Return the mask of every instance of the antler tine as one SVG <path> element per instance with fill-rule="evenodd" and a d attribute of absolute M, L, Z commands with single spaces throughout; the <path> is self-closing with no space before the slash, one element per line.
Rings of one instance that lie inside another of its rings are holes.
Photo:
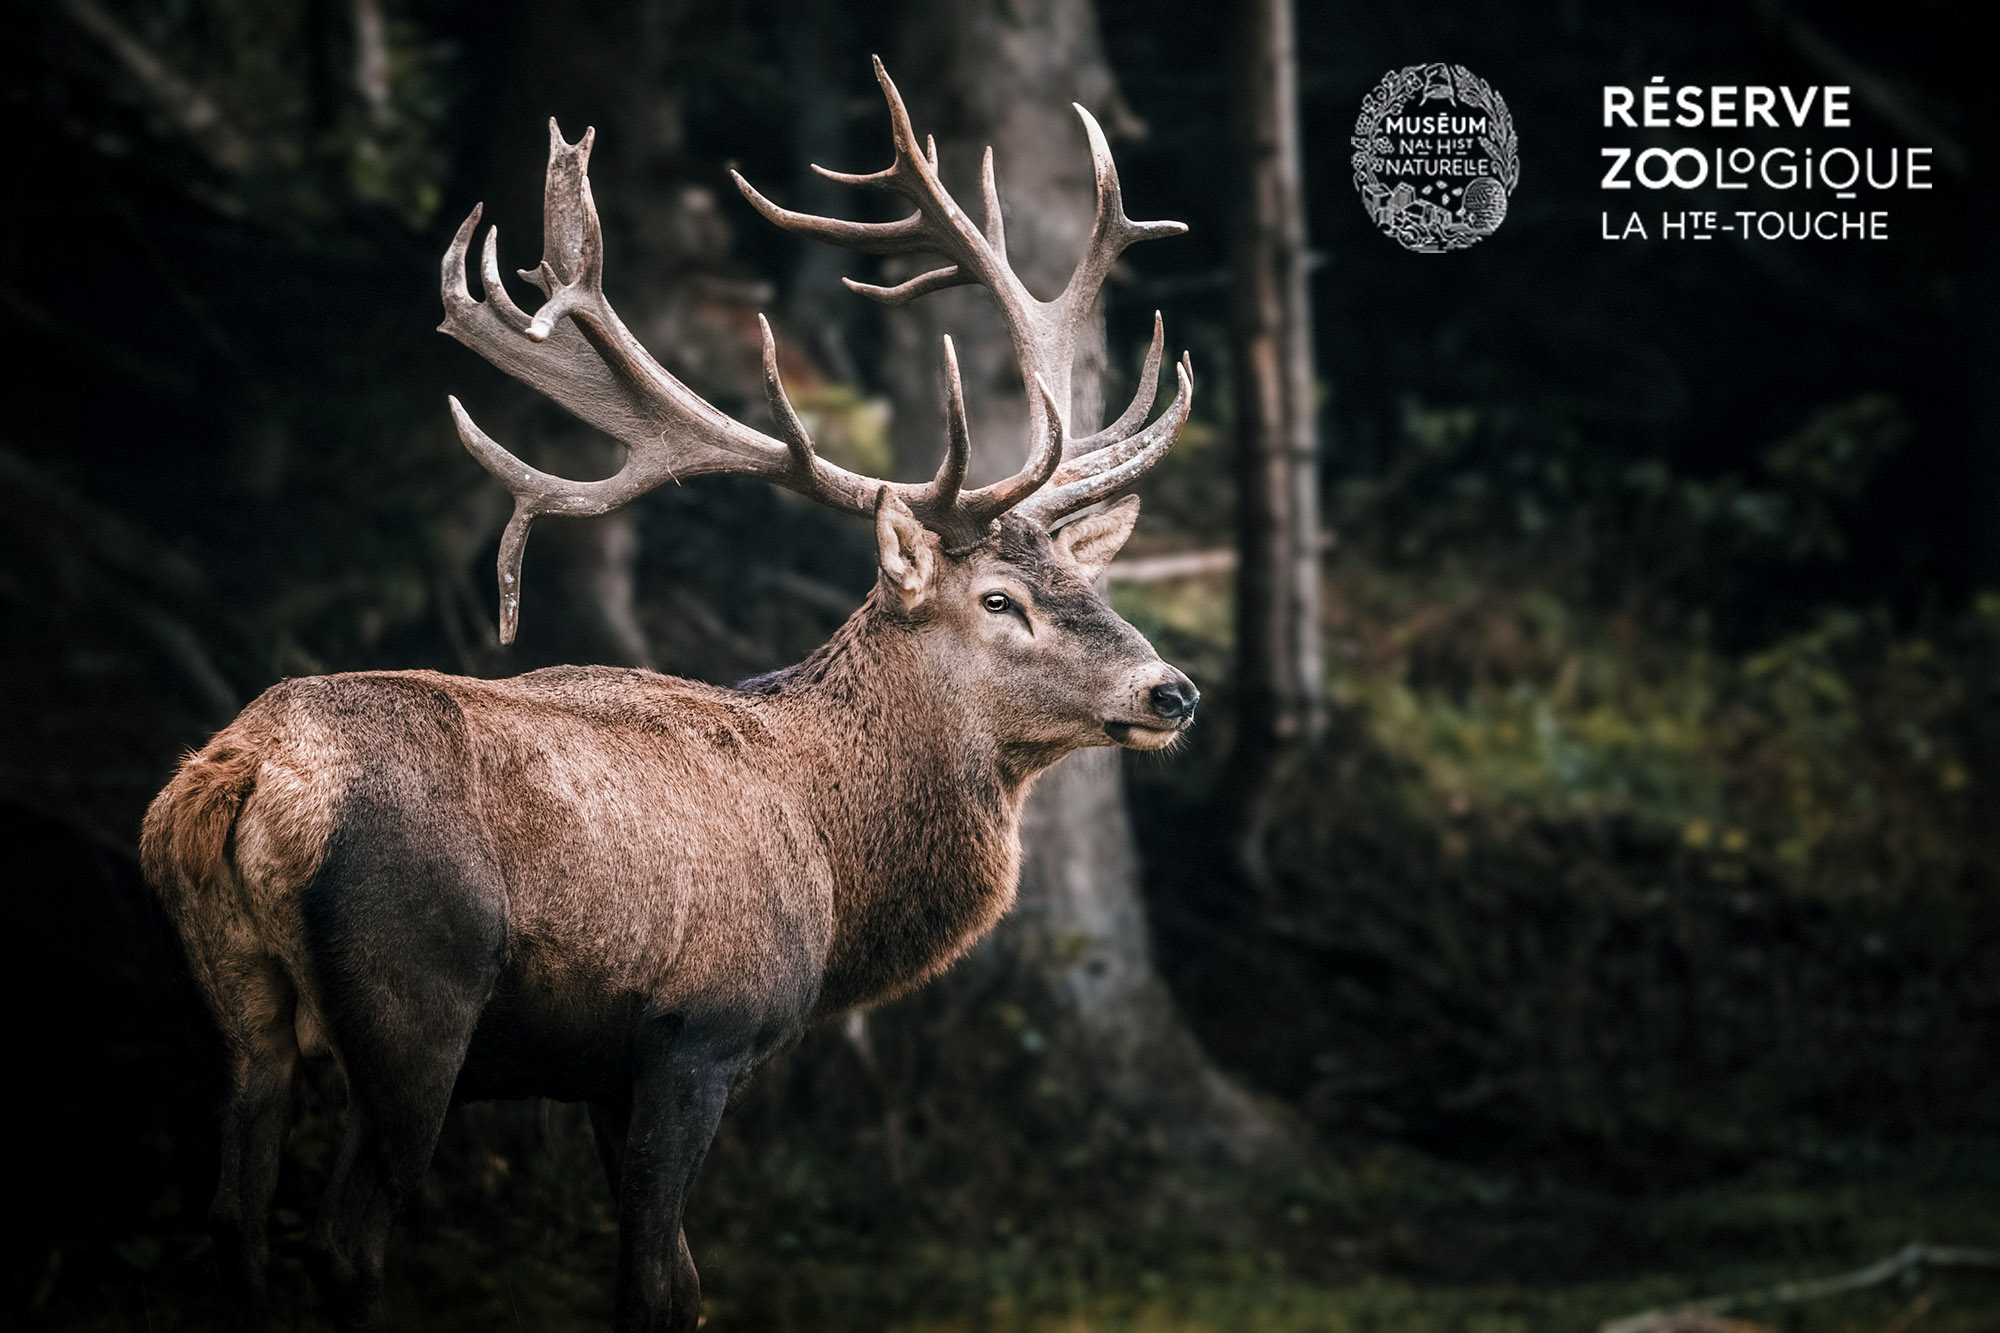
<path fill-rule="evenodd" d="M 769 322 L 760 312 L 757 317 L 762 339 L 762 365 L 767 402 L 773 417 L 786 443 L 794 472 L 801 477 L 810 477 L 815 474 L 817 458 L 813 443 L 783 387 L 778 365 L 776 344 Z"/>
<path fill-rule="evenodd" d="M 1154 405 L 1165 344 L 1163 317 L 1156 309 L 1151 343 L 1142 367 L 1139 383 L 1127 408 L 1114 422 L 1092 435 L 1070 442 L 1066 447 L 1066 458 L 1080 458 L 1108 444 L 1127 437 L 1146 420 Z"/>
<path fill-rule="evenodd" d="M 864 283 L 844 276 L 840 281 L 851 291 L 891 307 L 901 306 L 931 292 L 974 283 L 975 279 L 955 264 L 928 271 L 895 286 L 887 287 Z"/>
<path fill-rule="evenodd" d="M 827 179 L 838 183 L 865 188 L 888 189 L 896 176 L 897 167 L 893 162 L 890 167 L 868 173 L 852 173 L 839 171 L 817 164 L 809 164 L 810 170 Z"/>
<path fill-rule="evenodd" d="M 938 154 L 934 138 L 927 136 L 921 148 L 904 100 L 878 56 L 872 62 L 890 113 L 894 159 L 889 167 L 867 174 L 844 173 L 815 165 L 812 169 L 829 180 L 895 192 L 917 204 L 917 212 L 891 223 L 861 223 L 795 212 L 772 203 L 733 170 L 731 174 L 748 201 L 768 220 L 792 232 L 865 253 L 902 254 L 928 250 L 956 260 L 888 288 L 843 277 L 843 284 L 854 292 L 887 305 L 898 306 L 935 291 L 978 282 L 993 289 L 1005 312 L 1011 302 L 1017 307 L 1026 294 L 1000 257 L 1001 248 L 972 230 L 938 176 Z M 999 225 L 997 199 L 991 192 L 990 150 L 987 175 L 989 233 Z"/>
<path fill-rule="evenodd" d="M 475 204 L 456 232 L 441 262 L 441 293 L 448 312 L 478 305 L 469 290 L 467 274 L 471 240 L 483 215 L 483 202 Z M 490 228 L 488 246 L 490 252 L 493 241 Z"/>
<path fill-rule="evenodd" d="M 1048 527 L 1077 510 L 1107 498 L 1135 482 L 1159 463 L 1177 440 L 1191 412 L 1193 386 L 1191 359 L 1185 355 L 1176 364 L 1177 391 L 1167 410 L 1143 431 L 1067 461 L 1048 485 L 1019 506 L 1019 515 Z"/>
<path fill-rule="evenodd" d="M 498 229 L 496 225 L 488 227 L 482 249 L 481 266 L 482 293 L 485 299 L 508 324 L 519 331 L 525 332 L 532 322 L 532 317 L 517 305 L 506 291 L 498 260 Z M 476 221 L 479 209 L 475 209 L 472 221 Z"/>
<path fill-rule="evenodd" d="M 766 198 L 732 168 L 728 174 L 746 198 L 765 218 L 781 228 L 859 252 L 886 255 L 905 254 L 935 248 L 920 212 L 892 222 L 873 223 L 855 222 L 796 212 L 779 206 Z M 855 178 L 851 183 L 867 183 L 872 177 Z M 825 173 L 837 180 L 839 176 L 833 173 Z"/>
<path fill-rule="evenodd" d="M 544 256 L 535 270 L 520 270 L 520 277 L 537 285 L 547 298 L 523 333 L 531 342 L 544 342 L 562 318 L 579 310 L 602 305 L 602 229 L 587 178 L 588 159 L 594 143 L 595 127 L 588 127 L 575 146 L 565 142 L 554 117 L 549 118 L 550 158 L 544 201 Z"/>
<path fill-rule="evenodd" d="M 873 65 L 890 110 L 895 157 L 890 167 L 867 174 L 845 173 L 814 165 L 812 169 L 827 179 L 853 185 L 890 190 L 918 202 L 918 211 L 891 223 L 862 223 L 796 212 L 772 203 L 732 169 L 730 175 L 747 200 L 767 219 L 786 230 L 864 253 L 895 255 L 929 250 L 951 252 L 941 245 L 935 218 L 925 216 L 925 201 L 943 202 L 946 216 L 957 210 L 937 177 L 937 158 L 934 138 L 919 151 L 907 108 L 878 56 Z M 889 306 L 899 306 L 931 292 L 980 280 L 962 264 L 947 264 L 889 288 L 842 278 L 849 290 Z"/>
<path fill-rule="evenodd" d="M 989 145 L 983 151 L 981 181 L 985 220 L 985 237 L 995 256 L 1004 264 L 1006 260 L 1003 213 L 996 183 L 993 148 Z"/>
<path fill-rule="evenodd" d="M 924 160 L 918 146 L 913 124 L 905 103 L 879 55 L 871 55 L 871 64 L 879 85 L 883 90 L 890 114 L 892 142 L 898 167 L 907 164 L 916 168 L 921 177 Z M 909 184 L 906 176 L 900 175 L 891 178 L 908 188 Z"/>
<path fill-rule="evenodd" d="M 1041 416 L 1040 429 L 1029 457 L 1020 472 L 1009 478 L 968 493 L 961 498 L 960 507 L 983 536 L 983 529 L 1001 515 L 1020 506 L 1048 483 L 1062 462 L 1064 429 L 1063 415 L 1052 391 L 1044 379 L 1037 373 L 1032 380 L 1033 395 Z"/>
<path fill-rule="evenodd" d="M 630 460 L 615 476 L 598 482 L 577 483 L 532 468 L 496 442 L 475 423 L 456 397 L 448 394 L 448 404 L 462 443 L 477 461 L 509 488 L 515 498 L 514 510 L 503 534 L 498 560 L 500 595 L 499 639 L 502 644 L 512 644 L 517 630 L 522 565 L 528 536 L 535 517 L 556 511 L 574 517 L 591 517 L 618 508 L 651 487 L 636 476 Z"/>
<path fill-rule="evenodd" d="M 1097 298 L 1098 291 L 1122 252 L 1137 241 L 1183 235 L 1188 229 L 1185 223 L 1170 221 L 1135 222 L 1123 212 L 1122 190 L 1106 136 L 1094 116 L 1079 103 L 1072 103 L 1085 128 L 1094 165 L 1097 206 L 1093 229 L 1084 254 L 1059 301 L 1073 320 L 1084 317 Z"/>
<path fill-rule="evenodd" d="M 949 514 L 957 505 L 969 463 L 970 448 L 969 429 L 960 372 L 953 341 L 947 334 L 942 340 L 946 396 L 947 442 L 946 454 L 935 477 L 911 504 L 912 510 L 920 516 Z"/>

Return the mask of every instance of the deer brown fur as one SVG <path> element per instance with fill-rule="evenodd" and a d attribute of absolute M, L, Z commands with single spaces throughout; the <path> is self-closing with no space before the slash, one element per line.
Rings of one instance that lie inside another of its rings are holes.
<path fill-rule="evenodd" d="M 889 998 L 935 975 L 989 929 L 1011 904 L 1020 867 L 1020 809 L 1035 775 L 1076 747 L 1170 745 L 1191 720 L 1196 691 L 1108 606 L 1094 584 L 1136 521 L 1135 498 L 1054 526 L 1156 461 L 1185 417 L 1190 383 L 1184 366 L 1167 429 L 1124 424 L 1072 448 L 1048 392 L 1046 457 L 1010 482 L 961 495 L 963 438 L 930 488 L 874 487 L 878 586 L 828 643 L 800 665 L 727 689 L 630 669 L 564 666 L 497 681 L 402 670 L 288 680 L 270 689 L 181 767 L 147 812 L 143 868 L 168 909 L 228 1046 L 231 1079 L 214 1221 L 245 1318 L 254 1321 L 266 1257 L 265 1221 L 298 1060 L 325 1053 L 337 1061 L 350 1092 L 350 1124 L 314 1235 L 315 1279 L 341 1321 L 365 1321 L 375 1305 L 390 1221 L 425 1169 L 451 1100 L 533 1095 L 589 1102 L 621 1213 L 618 1328 L 689 1330 L 698 1320 L 700 1286 L 679 1225 L 685 1196 L 731 1089 L 814 1019 Z M 818 463 L 802 433 L 770 457 L 786 482 L 835 503 L 860 479 Z M 516 465 L 523 495 L 512 560 L 531 520 L 575 486 Z M 551 194 L 594 215 L 575 150 L 552 153 Z M 608 305 L 595 304 L 561 355 L 610 346 Z M 543 264 L 546 291 L 591 266 Z"/>

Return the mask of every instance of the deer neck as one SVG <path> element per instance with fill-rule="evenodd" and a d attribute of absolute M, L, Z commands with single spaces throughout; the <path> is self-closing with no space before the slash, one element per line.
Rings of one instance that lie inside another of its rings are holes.
<path fill-rule="evenodd" d="M 803 804 L 817 823 L 834 872 L 835 932 L 818 1009 L 826 1014 L 892 996 L 927 980 L 968 949 L 1012 905 L 1020 864 L 1019 816 L 1033 772 L 992 744 L 908 627 L 883 612 L 874 595 L 824 647 L 803 663 L 754 686 L 804 726 L 815 762 L 799 767 Z"/>

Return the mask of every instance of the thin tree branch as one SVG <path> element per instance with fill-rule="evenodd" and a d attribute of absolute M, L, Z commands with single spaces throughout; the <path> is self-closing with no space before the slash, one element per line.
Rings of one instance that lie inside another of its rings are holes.
<path fill-rule="evenodd" d="M 1151 583 L 1233 572 L 1238 565 L 1238 552 L 1232 548 L 1215 548 L 1117 560 L 1106 569 L 1106 578 L 1113 583 Z"/>
<path fill-rule="evenodd" d="M 1713 1297 L 1672 1308 L 1653 1309 L 1602 1324 L 1598 1333 L 1670 1333 L 1700 1327 L 1695 1321 L 1704 1316 L 1717 1316 L 1748 1308 L 1801 1303 L 1878 1286 L 1921 1268 L 2000 1268 L 2000 1251 L 1958 1246 L 1936 1246 L 1913 1241 L 1891 1256 L 1858 1270 L 1823 1278 L 1786 1282 L 1746 1292 Z"/>
<path fill-rule="evenodd" d="M 93 0 L 65 0 L 65 8 L 78 24 L 101 41 L 150 96 L 161 113 L 220 169 L 238 175 L 252 167 L 254 155 L 251 143 L 228 123 L 219 106 L 207 93 L 181 76 Z"/>

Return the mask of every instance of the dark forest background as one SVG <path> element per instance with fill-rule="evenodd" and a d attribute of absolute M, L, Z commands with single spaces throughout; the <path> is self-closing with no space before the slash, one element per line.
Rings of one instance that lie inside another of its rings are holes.
<path fill-rule="evenodd" d="M 806 162 L 870 170 L 888 151 L 866 57 L 879 51 L 941 137 L 980 132 L 993 107 L 1087 100 L 1112 134 L 1133 215 L 1186 220 L 1190 237 L 1134 250 L 1110 289 L 1110 399 L 1132 379 L 1156 307 L 1200 374 L 1194 422 L 1157 475 L 1114 602 L 1204 688 L 1204 722 L 1185 751 L 1127 761 L 1105 876 L 1134 879 L 1099 938 L 1072 934 L 1048 896 L 944 985 L 810 1040 L 766 1071 L 725 1122 L 688 1223 L 715 1329 L 1577 1329 L 1680 1300 L 1857 1269 L 1914 1241 L 1982 1249 L 1846 1295 L 1748 1305 L 1737 1324 L 1654 1321 L 1647 1329 L 2000 1329 L 2000 996 L 2000 415 L 1987 60 L 1961 7 L 1706 3 L 1610 9 L 1563 0 L 1301 8 L 1297 44 L 1318 406 L 1325 733 L 1284 765 L 1251 863 L 1225 785 L 1234 727 L 1231 462 L 1232 21 L 1219 7 L 1098 0 L 544 4 L 505 0 L 67 0 L 7 8 L 0 312 L 9 336 L 0 444 L 0 796 L 11 918 L 0 936 L 10 1130 L 0 1142 L 0 1323 L 45 1329 L 208 1329 L 216 1319 L 202 1216 L 213 1180 L 217 1051 L 135 871 L 138 818 L 179 757 L 280 677 L 381 666 L 502 675 L 565 659 L 631 663 L 726 682 L 799 658 L 832 631 L 873 579 L 867 532 L 756 484 L 709 480 L 656 493 L 620 520 L 539 529 L 516 648 L 496 646 L 491 567 L 505 499 L 459 448 L 442 401 L 457 391 L 494 435 L 576 475 L 608 473 L 614 453 L 436 332 L 438 256 L 480 199 L 514 265 L 533 262 L 547 117 L 600 130 L 592 178 L 610 240 L 607 288 L 666 365 L 728 411 L 755 410 L 759 309 L 779 328 L 796 394 L 842 461 L 915 477 L 935 458 L 936 417 L 913 410 L 908 331 L 836 287 L 854 263 L 766 227 L 727 186 L 724 167 L 825 212 Z M 1600 241 L 1600 87 L 1679 82 L 1855 85 L 1855 144 L 1932 146 L 1937 189 L 1893 196 L 1887 244 Z M 389 1307 L 401 1328 L 586 1328 L 608 1318 L 614 1219 L 579 1110 L 522 1104 L 459 1109 L 391 1264 Z M 1362 97 L 1391 67 L 1463 62 L 1505 95 L 1519 130 L 1524 178 L 1500 233 L 1462 254 L 1409 255 L 1374 230 L 1351 189 L 1348 134 Z M 298 1257 L 341 1099 L 324 1075 L 305 1090 L 279 1207 L 279 1304 L 302 1329 L 321 1326 Z M 1122 992 L 1057 984 L 1100 945 Z M 1082 135 L 1040 146 L 1082 174 Z M 1162 578 L 1156 556 L 1192 553 L 1200 573 Z"/>

